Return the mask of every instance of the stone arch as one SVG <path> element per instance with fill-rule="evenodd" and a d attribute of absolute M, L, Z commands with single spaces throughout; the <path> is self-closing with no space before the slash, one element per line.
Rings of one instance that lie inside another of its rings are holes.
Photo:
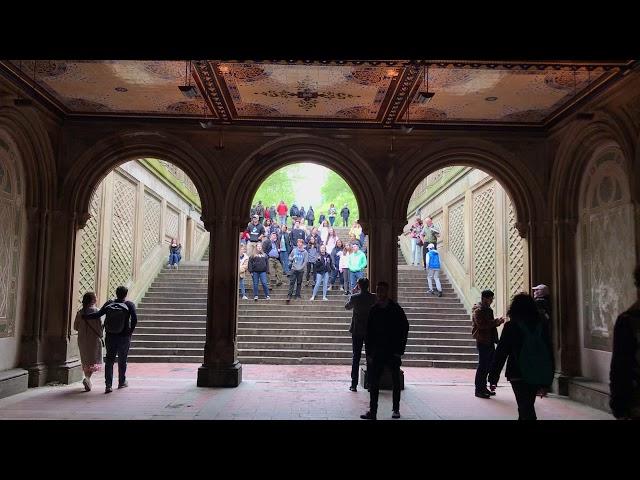
<path fill-rule="evenodd" d="M 468 166 L 482 170 L 497 179 L 507 192 L 515 208 L 517 221 L 516 225 L 521 237 L 527 236 L 532 222 L 542 218 L 546 203 L 541 186 L 525 165 L 516 158 L 496 145 L 485 142 L 474 142 L 474 146 L 465 146 L 463 141 L 454 144 L 450 141 L 443 141 L 428 149 L 415 152 L 404 161 L 408 165 L 397 176 L 390 191 L 403 192 L 396 197 L 393 208 L 393 217 L 399 219 L 405 218 L 411 196 L 421 181 L 430 174 L 442 168 L 453 165 Z M 511 168 L 505 168 L 506 164 Z"/>
<path fill-rule="evenodd" d="M 150 157 L 171 162 L 186 172 L 195 185 L 202 201 L 202 217 L 208 230 L 212 224 L 210 218 L 216 207 L 223 204 L 224 195 L 219 179 L 212 169 L 206 168 L 209 162 L 195 149 L 185 141 L 165 133 L 129 131 L 103 139 L 76 159 L 73 167 L 63 182 L 63 191 L 67 193 L 63 202 L 68 211 L 75 212 L 78 217 L 78 224 L 81 229 L 89 217 L 89 203 L 93 192 L 102 179 L 118 165 L 136 158 Z"/>
<path fill-rule="evenodd" d="M 252 198 L 265 178 L 284 166 L 304 161 L 319 164 L 334 171 L 343 177 L 356 196 L 359 204 L 360 215 L 365 231 L 368 223 L 382 210 L 383 191 L 371 166 L 359 155 L 338 142 L 306 135 L 293 135 L 269 142 L 251 153 L 239 167 L 231 182 L 229 191 L 233 193 L 228 198 L 226 211 L 234 212 L 233 221 L 240 227 L 250 208 Z M 247 172 L 255 171 L 260 168 L 261 175 L 247 175 Z M 260 164 L 265 161 L 269 164 L 265 167 Z"/>

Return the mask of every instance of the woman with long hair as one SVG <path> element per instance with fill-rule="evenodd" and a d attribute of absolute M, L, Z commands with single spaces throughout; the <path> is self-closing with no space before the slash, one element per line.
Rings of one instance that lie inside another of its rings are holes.
<path fill-rule="evenodd" d="M 329 223 L 327 220 L 323 220 L 323 221 L 318 229 L 321 241 L 321 244 L 326 244 L 329 233 Z"/>
<path fill-rule="evenodd" d="M 332 254 L 337 242 L 339 239 L 335 232 L 334 228 L 332 227 L 328 227 L 328 231 L 327 235 L 326 240 L 323 241 L 327 248 L 327 253 L 331 255 Z"/>
<path fill-rule="evenodd" d="M 339 267 L 340 263 L 340 259 L 343 253 L 344 245 L 341 239 L 336 237 L 335 246 L 332 251 L 331 255 L 333 263 L 334 269 L 331 274 L 331 287 L 333 288 L 337 279 L 339 279 L 340 290 L 343 290 L 343 286 L 344 282 L 343 276 L 340 272 Z M 329 251 L 328 246 L 326 251 Z M 328 238 L 331 239 L 331 236 Z"/>
<path fill-rule="evenodd" d="M 268 257 L 263 251 L 262 243 L 258 242 L 253 255 L 249 258 L 248 265 L 248 271 L 252 274 L 253 284 L 254 301 L 258 300 L 259 281 L 262 285 L 266 300 L 270 300 L 267 276 L 269 272 L 269 268 Z"/>
<path fill-rule="evenodd" d="M 272 226 L 272 221 L 270 218 L 266 218 L 264 221 L 263 225 L 265 230 L 264 238 L 269 238 L 271 232 Z"/>
<path fill-rule="evenodd" d="M 348 258 L 351 252 L 351 248 L 349 242 L 343 246 L 342 254 L 339 261 L 339 270 L 343 277 L 343 283 L 344 295 L 349 295 L 350 275 L 350 271 L 348 265 Z"/>
<path fill-rule="evenodd" d="M 553 351 L 549 329 L 543 321 L 533 298 L 529 294 L 521 293 L 514 296 L 507 313 L 510 320 L 505 324 L 490 368 L 489 381 L 491 391 L 495 391 L 501 371 L 506 361 L 507 365 L 505 374 L 513 389 L 518 406 L 519 420 L 537 420 L 534 405 L 536 395 L 545 396 L 549 390 L 554 377 L 554 366 Z"/>
<path fill-rule="evenodd" d="M 170 245 L 170 249 L 169 262 L 167 266 L 170 268 L 178 269 L 178 265 L 181 259 L 181 250 L 182 246 L 177 238 L 172 238 Z"/>
<path fill-rule="evenodd" d="M 81 315 L 97 312 L 96 304 L 97 300 L 94 292 L 87 292 L 83 295 L 82 302 L 82 308 L 77 312 L 74 323 L 74 330 L 78 332 L 78 344 L 82 368 L 84 375 L 82 382 L 86 391 L 90 391 L 92 387 L 91 381 L 91 377 L 93 373 L 100 370 L 103 361 L 102 350 L 102 326 L 100 318 L 92 319 L 84 319 Z"/>
<path fill-rule="evenodd" d="M 248 268 L 249 257 L 246 252 L 246 245 L 240 245 L 239 270 L 239 281 L 240 291 L 243 300 L 248 300 L 248 297 L 246 295 L 245 276 Z"/>

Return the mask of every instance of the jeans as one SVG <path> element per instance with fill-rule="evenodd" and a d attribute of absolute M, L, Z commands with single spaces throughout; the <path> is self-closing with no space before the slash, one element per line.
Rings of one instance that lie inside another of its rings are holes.
<path fill-rule="evenodd" d="M 328 217 L 330 224 L 330 226 L 333 226 L 335 221 L 335 216 L 330 216 Z"/>
<path fill-rule="evenodd" d="M 308 219 L 307 222 L 308 222 L 308 226 L 313 226 L 313 221 Z"/>
<path fill-rule="evenodd" d="M 429 268 L 427 274 L 428 285 L 429 291 L 433 291 L 432 284 L 432 280 L 435 280 L 435 284 L 438 291 L 442 291 L 441 283 L 439 278 L 439 274 L 440 270 L 439 269 L 435 269 Z"/>
<path fill-rule="evenodd" d="M 258 284 L 259 280 L 262 285 L 265 296 L 269 296 L 269 291 L 267 279 L 267 272 L 252 272 L 253 282 L 253 289 L 254 297 L 258 297 Z"/>
<path fill-rule="evenodd" d="M 349 291 L 350 289 L 349 284 L 350 286 L 350 271 L 348 268 L 344 268 L 342 273 L 343 277 L 343 283 L 344 283 L 343 287 L 345 291 Z"/>
<path fill-rule="evenodd" d="M 306 279 L 307 283 L 310 279 L 310 275 L 314 280 L 315 278 L 315 261 L 314 263 L 310 262 L 307 263 L 306 272 Z"/>
<path fill-rule="evenodd" d="M 239 280 L 240 292 L 242 297 L 245 297 L 246 295 L 245 280 L 244 278 L 240 278 Z"/>
<path fill-rule="evenodd" d="M 349 288 L 350 290 L 354 288 L 356 284 L 357 280 L 364 277 L 364 272 L 362 270 L 358 271 L 350 272 L 350 284 Z"/>
<path fill-rule="evenodd" d="M 298 270 L 292 269 L 290 277 L 290 284 L 288 293 L 288 297 L 291 298 L 293 294 L 294 285 L 296 285 L 295 297 L 300 299 L 300 294 L 303 278 L 303 270 Z"/>
<path fill-rule="evenodd" d="M 362 350 L 364 343 L 364 337 L 352 335 L 352 349 L 353 353 L 352 364 L 351 377 L 352 381 L 351 383 L 352 387 L 356 387 L 358 385 L 358 381 L 359 367 L 361 358 Z"/>
<path fill-rule="evenodd" d="M 518 420 L 537 420 L 534 405 L 537 391 L 539 387 L 528 384 L 522 381 L 512 381 L 511 384 L 517 401 L 519 417 Z"/>
<path fill-rule="evenodd" d="M 176 253 L 171 253 L 169 256 L 169 265 L 174 265 L 178 264 L 180 260 L 180 256 Z"/>
<path fill-rule="evenodd" d="M 393 388 L 392 393 L 392 408 L 394 412 L 399 412 L 399 407 L 401 394 L 400 371 L 401 359 L 394 355 L 385 355 L 383 356 L 376 356 L 370 359 L 368 363 L 368 372 L 370 399 L 370 411 L 372 415 L 376 415 L 378 407 L 379 385 L 379 381 L 385 366 L 388 366 L 391 372 Z"/>
<path fill-rule="evenodd" d="M 289 275 L 289 264 L 288 253 L 285 251 L 280 251 L 280 261 L 282 265 L 285 275 Z"/>
<path fill-rule="evenodd" d="M 420 257 L 421 247 L 422 246 L 418 245 L 419 239 L 417 238 L 412 238 L 412 264 L 415 264 L 416 266 L 420 266 Z"/>
<path fill-rule="evenodd" d="M 495 347 L 493 343 L 487 344 L 476 343 L 479 355 L 478 365 L 475 377 L 475 388 L 476 392 L 483 392 L 487 390 L 487 379 L 490 367 L 495 351 Z"/>
<path fill-rule="evenodd" d="M 348 225 L 348 217 L 342 217 L 343 219 L 343 227 L 347 227 Z"/>
<path fill-rule="evenodd" d="M 285 215 L 280 215 L 278 216 L 279 220 L 279 224 L 281 225 L 285 225 L 286 224 L 286 220 L 287 216 Z"/>
<path fill-rule="evenodd" d="M 126 379 L 127 358 L 130 346 L 131 337 L 128 335 L 118 335 L 106 334 L 105 339 L 106 354 L 105 367 L 105 387 L 112 387 L 113 377 L 113 366 L 117 354 L 118 360 L 118 384 L 121 385 L 125 383 Z"/>
<path fill-rule="evenodd" d="M 329 272 L 323 273 L 316 273 L 316 282 L 313 291 L 312 296 L 315 297 L 319 288 L 321 281 L 323 284 L 323 298 L 326 298 L 329 279 Z"/>
<path fill-rule="evenodd" d="M 343 286 L 344 282 L 343 275 L 340 273 L 338 268 L 336 266 L 336 269 L 332 271 L 330 277 L 330 281 L 331 285 L 334 285 L 337 279 L 339 279 L 339 285 Z"/>

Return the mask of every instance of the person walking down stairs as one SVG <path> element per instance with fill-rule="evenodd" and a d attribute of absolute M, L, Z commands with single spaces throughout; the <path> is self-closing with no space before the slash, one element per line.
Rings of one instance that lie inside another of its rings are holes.
<path fill-rule="evenodd" d="M 294 285 L 295 287 L 295 298 L 300 299 L 301 298 L 300 294 L 304 272 L 307 266 L 308 260 L 308 253 L 304 246 L 304 241 L 300 237 L 297 241 L 297 246 L 293 249 L 289 255 L 290 269 L 290 284 L 286 303 L 290 303 L 292 297 L 294 292 Z"/>
<path fill-rule="evenodd" d="M 434 248 L 434 244 L 428 244 L 428 250 L 426 260 L 428 268 L 427 276 L 428 286 L 428 294 L 435 294 L 432 283 L 435 279 L 435 283 L 438 294 L 438 297 L 443 297 L 442 288 L 439 276 L 441 266 L 438 252 Z"/>
<path fill-rule="evenodd" d="M 333 262 L 331 256 L 327 253 L 326 246 L 322 245 L 320 248 L 320 254 L 315 263 L 316 282 L 310 300 L 314 301 L 321 282 L 323 285 L 323 301 L 328 301 L 327 292 L 329 282 L 329 278 L 334 268 Z"/>
<path fill-rule="evenodd" d="M 253 278 L 253 285 L 254 301 L 258 301 L 258 283 L 260 282 L 262 285 L 266 300 L 270 300 L 267 278 L 269 271 L 268 257 L 262 250 L 262 243 L 257 243 L 255 247 L 256 249 L 255 254 L 249 258 L 248 269 Z"/>

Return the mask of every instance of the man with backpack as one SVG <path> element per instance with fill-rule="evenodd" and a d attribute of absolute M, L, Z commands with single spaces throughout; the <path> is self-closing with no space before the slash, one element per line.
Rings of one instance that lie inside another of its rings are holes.
<path fill-rule="evenodd" d="M 432 281 L 435 280 L 435 283 L 438 294 L 438 297 L 442 297 L 443 294 L 441 284 L 439 279 L 440 265 L 440 261 L 438 252 L 434 248 L 434 244 L 428 244 L 428 251 L 426 261 L 428 269 L 427 277 L 428 283 L 428 293 L 435 294 L 433 288 Z"/>
<path fill-rule="evenodd" d="M 135 304 L 127 300 L 128 288 L 120 285 L 116 290 L 116 299 L 107 301 L 100 310 L 94 313 L 83 315 L 84 319 L 99 318 L 105 315 L 104 328 L 106 333 L 105 340 L 106 351 L 105 372 L 105 393 L 112 393 L 113 367 L 117 354 L 118 360 L 118 374 L 119 380 L 118 389 L 129 387 L 126 378 L 127 359 L 132 335 L 137 323 Z"/>
<path fill-rule="evenodd" d="M 496 393 L 487 389 L 487 378 L 491 364 L 495 351 L 495 346 L 498 342 L 498 336 L 497 327 L 505 322 L 503 318 L 494 319 L 493 311 L 490 306 L 494 299 L 494 293 L 490 290 L 484 290 L 481 294 L 481 302 L 472 306 L 472 335 L 475 340 L 479 356 L 478 365 L 475 377 L 475 396 L 479 398 L 489 398 Z"/>
<path fill-rule="evenodd" d="M 349 208 L 348 207 L 346 203 L 342 209 L 340 214 L 343 220 L 343 227 L 348 227 L 348 221 L 350 214 Z"/>
<path fill-rule="evenodd" d="M 511 385 L 515 395 L 518 407 L 519 420 L 537 420 L 534 404 L 536 395 L 545 396 L 550 389 L 554 376 L 554 369 L 553 350 L 550 332 L 546 323 L 541 316 L 533 299 L 529 294 L 521 293 L 514 296 L 507 313 L 510 319 L 505 325 L 490 368 L 489 381 L 491 392 L 495 391 L 500 374 L 506 361 L 506 376 Z"/>

